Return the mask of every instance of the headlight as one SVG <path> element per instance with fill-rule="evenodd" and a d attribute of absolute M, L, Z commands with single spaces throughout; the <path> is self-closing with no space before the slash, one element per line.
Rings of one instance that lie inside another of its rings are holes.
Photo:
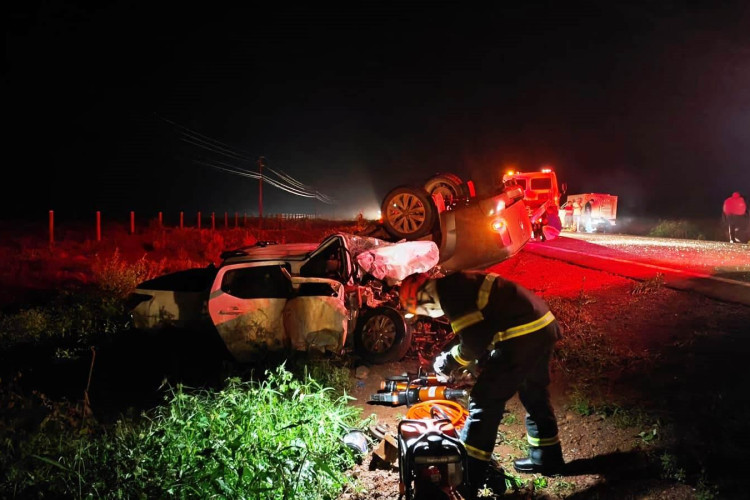
<path fill-rule="evenodd" d="M 491 224 L 491 226 L 492 230 L 496 232 L 500 232 L 504 230 L 506 227 L 506 222 L 502 219 L 495 219 Z"/>

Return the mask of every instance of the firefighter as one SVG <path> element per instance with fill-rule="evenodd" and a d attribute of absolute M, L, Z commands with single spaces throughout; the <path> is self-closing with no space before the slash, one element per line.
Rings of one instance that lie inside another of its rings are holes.
<path fill-rule="evenodd" d="M 446 316 L 461 343 L 437 356 L 432 367 L 441 376 L 455 376 L 465 369 L 475 371 L 477 378 L 470 395 L 469 412 L 461 437 L 469 456 L 469 493 L 473 495 L 486 479 L 498 429 L 508 400 L 517 392 L 526 412 L 526 426 L 530 452 L 527 458 L 514 461 L 514 468 L 519 472 L 551 475 L 561 472 L 564 464 L 556 420 L 549 396 L 549 364 L 555 342 L 560 337 L 558 324 L 546 303 L 527 289 L 494 273 L 462 272 L 435 279 L 423 273 L 410 275 L 401 283 L 400 303 L 406 312 L 434 317 Z M 504 488 L 504 481 L 492 488 Z"/>

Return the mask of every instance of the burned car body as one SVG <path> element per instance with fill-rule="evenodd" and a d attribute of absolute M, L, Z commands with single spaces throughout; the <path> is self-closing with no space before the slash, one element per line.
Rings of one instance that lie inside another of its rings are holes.
<path fill-rule="evenodd" d="M 408 241 L 388 241 L 370 236 L 341 233 L 330 236 L 319 244 L 309 243 L 279 245 L 262 242 L 251 247 L 224 252 L 220 266 L 184 271 L 141 283 L 131 297 L 133 322 L 136 328 L 148 330 L 204 324 L 215 328 L 232 356 L 240 362 L 252 361 L 264 351 L 289 349 L 339 352 L 349 346 L 370 362 L 385 362 L 401 359 L 412 346 L 424 353 L 436 347 L 437 332 L 450 333 L 449 325 L 423 318 L 408 324 L 398 306 L 398 284 L 409 274 L 428 271 L 442 273 L 490 266 L 517 253 L 530 238 L 531 227 L 521 193 L 510 190 L 480 199 L 453 200 L 454 206 L 433 212 L 430 231 Z M 401 190 L 402 202 L 409 204 L 420 200 L 434 210 L 437 206 L 416 189 L 413 199 L 409 190 Z M 409 220 L 403 227 L 415 227 Z"/>

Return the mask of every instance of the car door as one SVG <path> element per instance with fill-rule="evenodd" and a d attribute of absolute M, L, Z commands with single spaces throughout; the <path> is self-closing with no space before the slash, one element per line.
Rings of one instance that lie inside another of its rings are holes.
<path fill-rule="evenodd" d="M 348 328 L 349 312 L 346 307 L 344 300 L 345 296 L 343 283 L 332 279 L 292 277 L 294 296 L 288 300 L 283 312 L 284 328 L 292 349 L 303 351 L 313 349 L 319 351 L 330 351 L 339 354 L 345 344 Z"/>
<path fill-rule="evenodd" d="M 317 249 L 311 253 L 306 262 L 300 268 L 300 277 L 312 277 L 333 279 L 343 283 L 349 282 L 352 277 L 352 264 L 350 254 L 343 239 L 340 235 L 332 235 L 323 241 Z"/>
<path fill-rule="evenodd" d="M 284 308 L 292 293 L 291 281 L 283 262 L 264 262 L 262 263 L 244 263 L 229 265 L 220 269 L 212 286 L 208 304 L 209 315 L 229 351 L 238 361 L 245 362 L 250 361 L 263 351 L 289 348 L 284 328 L 283 315 Z"/>

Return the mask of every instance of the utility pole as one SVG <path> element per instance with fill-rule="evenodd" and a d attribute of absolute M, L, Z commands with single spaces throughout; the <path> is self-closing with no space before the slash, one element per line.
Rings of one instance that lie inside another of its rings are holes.
<path fill-rule="evenodd" d="M 262 170 L 265 165 L 266 167 L 266 159 L 262 156 L 260 156 L 257 161 L 259 172 L 260 177 L 259 178 L 259 216 L 262 222 L 263 216 L 263 210 L 262 189 L 263 177 Z"/>

